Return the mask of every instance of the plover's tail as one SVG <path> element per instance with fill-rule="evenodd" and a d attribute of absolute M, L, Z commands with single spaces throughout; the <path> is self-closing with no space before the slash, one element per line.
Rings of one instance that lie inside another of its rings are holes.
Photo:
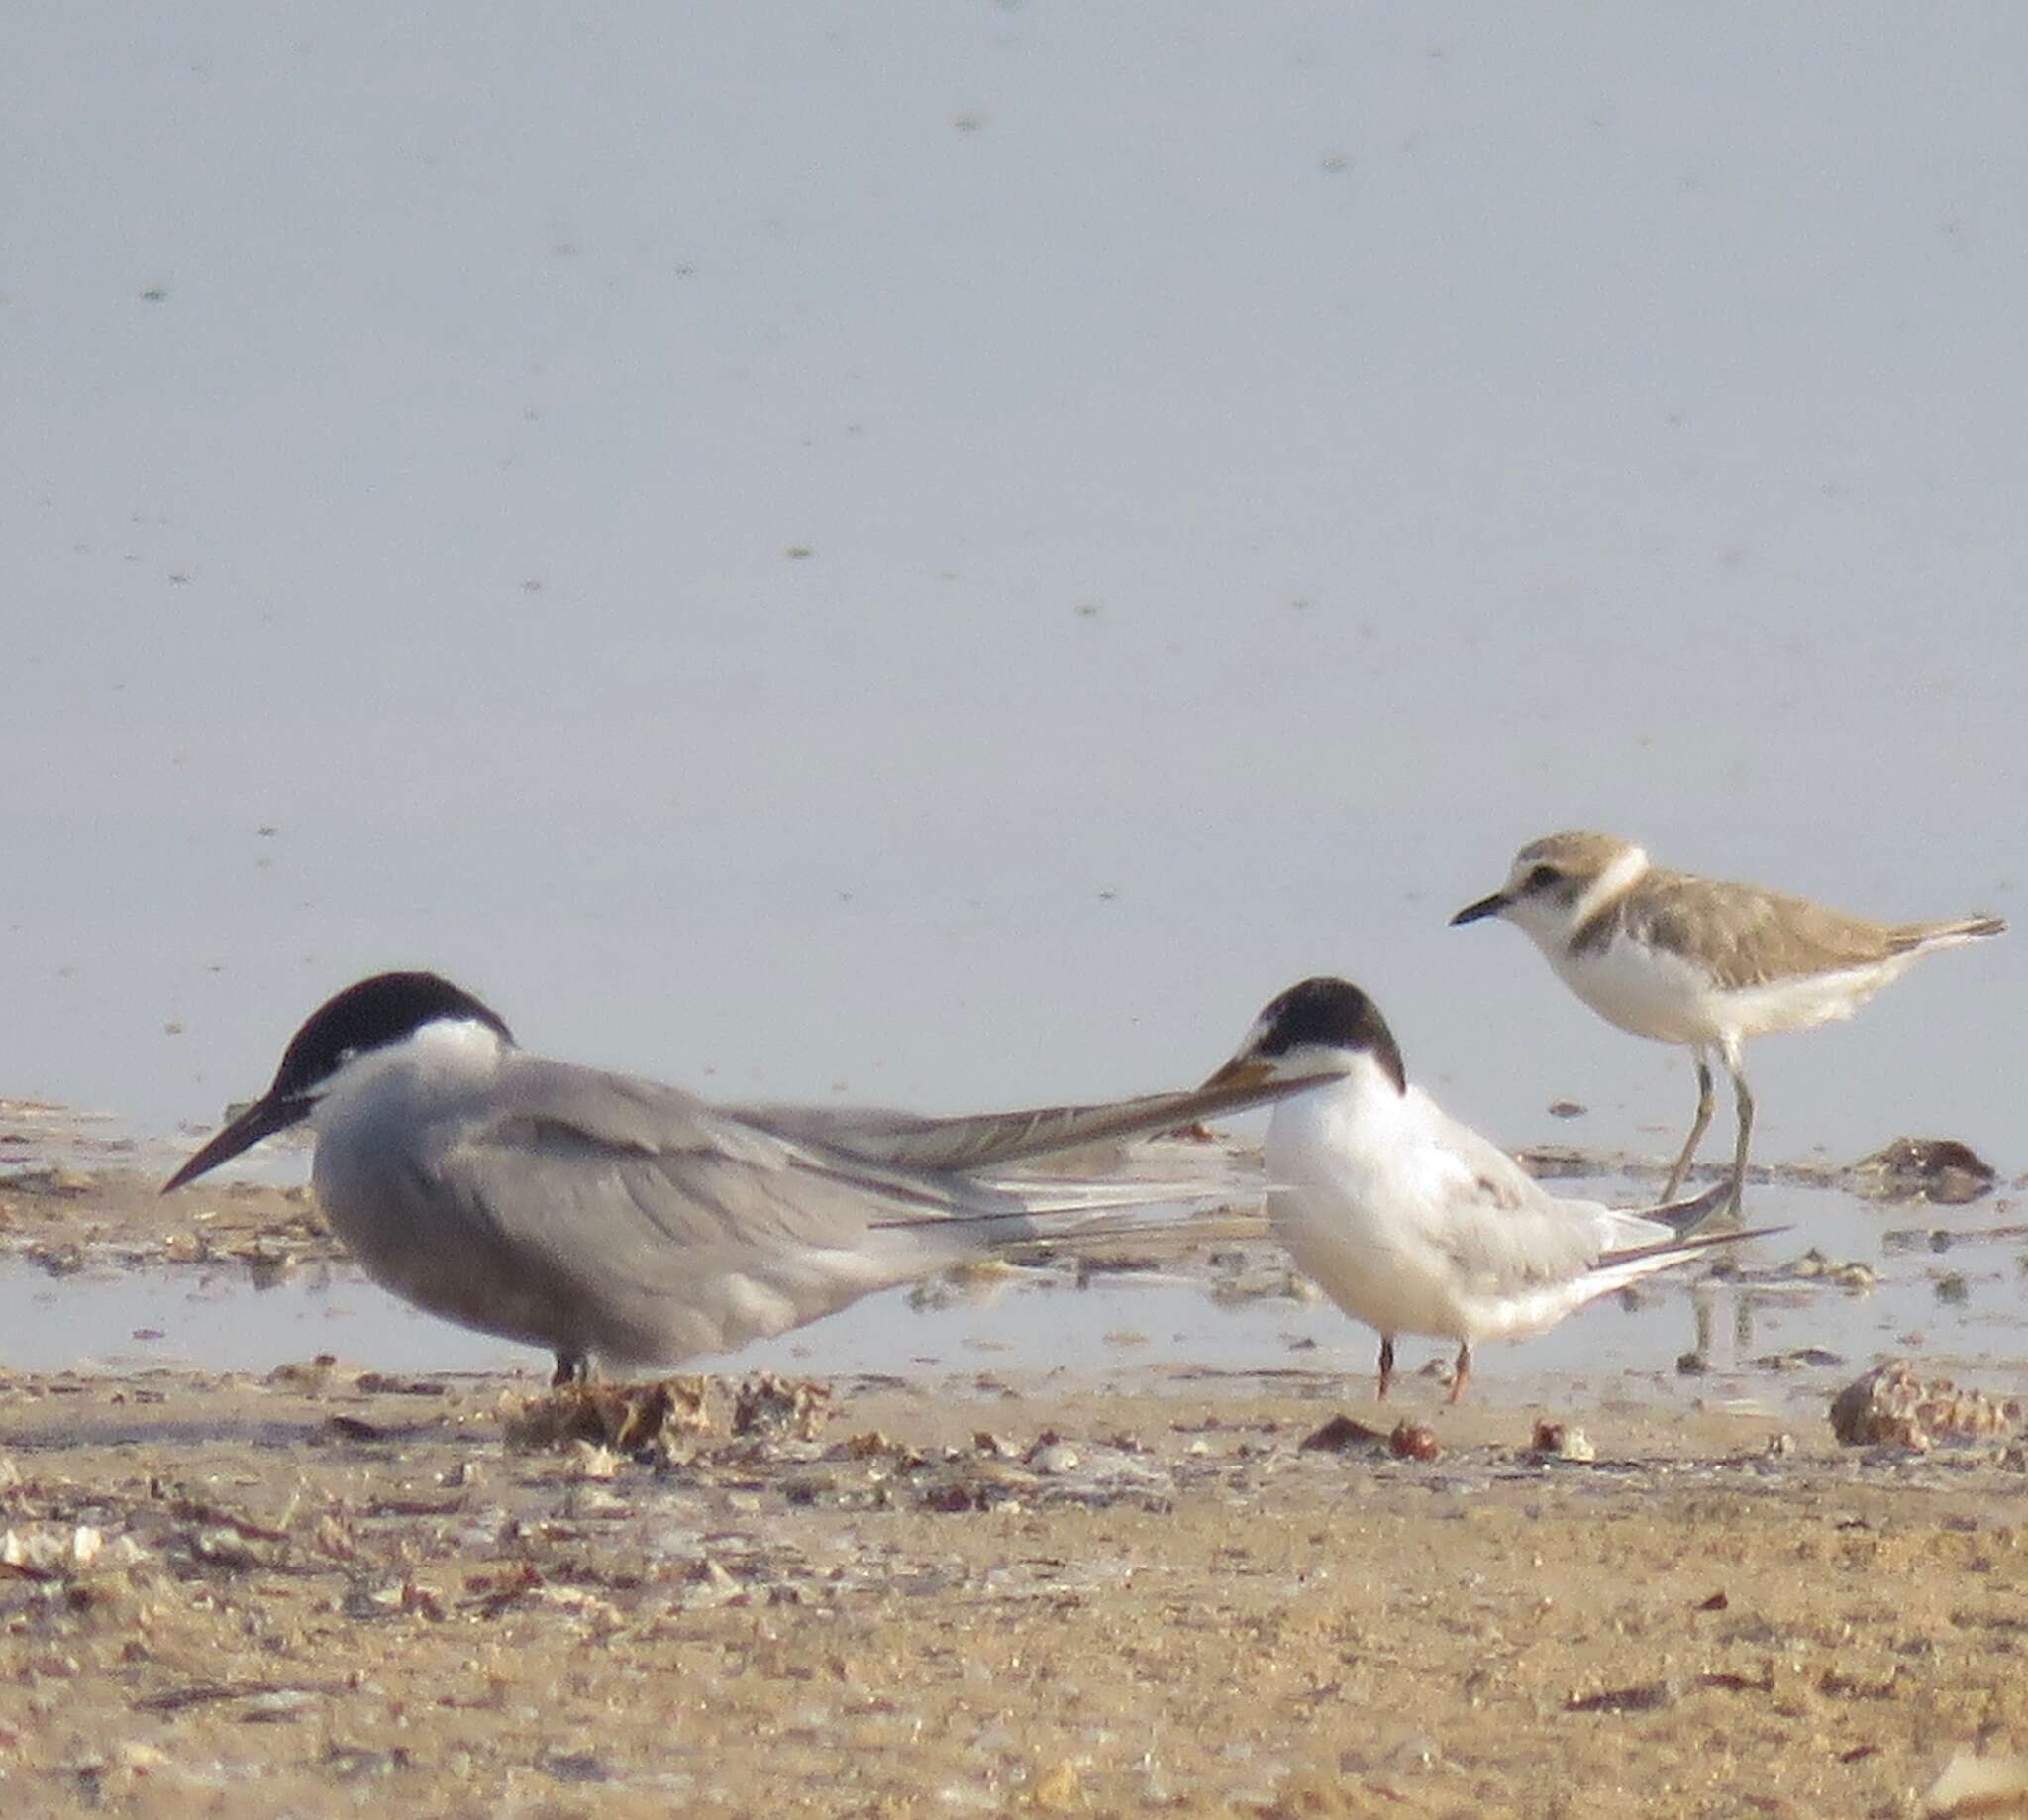
<path fill-rule="evenodd" d="M 1905 925 L 1895 931 L 1894 944 L 1896 951 L 1920 953 L 2005 933 L 2008 925 L 2001 917 L 1978 914 L 1961 919 L 1932 923 Z"/>

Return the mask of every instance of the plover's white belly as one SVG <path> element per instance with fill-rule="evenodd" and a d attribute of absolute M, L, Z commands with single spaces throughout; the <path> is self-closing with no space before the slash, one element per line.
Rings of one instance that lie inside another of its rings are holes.
<path fill-rule="evenodd" d="M 1873 995 L 1906 969 L 1915 958 L 1913 953 L 1865 966 L 1737 989 L 1723 994 L 1724 1017 L 1741 1038 L 1780 1031 L 1802 1030 L 1851 1015 Z"/>
<path fill-rule="evenodd" d="M 1735 1024 L 1725 1003 L 1732 995 L 1719 988 L 1705 969 L 1677 954 L 1617 935 L 1605 948 L 1572 954 L 1563 946 L 1549 950 L 1548 959 L 1563 981 L 1598 1014 L 1624 1030 L 1661 1042 L 1689 1045 L 1713 1044 Z"/>
<path fill-rule="evenodd" d="M 1567 984 L 1596 1012 L 1624 1030 L 1659 1041 L 1686 1045 L 1713 1045 L 1774 1032 L 1805 1029 L 1848 1016 L 1908 967 L 1916 957 L 1912 952 L 1862 966 L 1739 987 L 1723 987 L 1703 968 L 1678 953 L 1651 948 L 1621 934 L 1603 950 L 1573 955 L 1563 949 L 1551 953 L 1552 965 Z"/>

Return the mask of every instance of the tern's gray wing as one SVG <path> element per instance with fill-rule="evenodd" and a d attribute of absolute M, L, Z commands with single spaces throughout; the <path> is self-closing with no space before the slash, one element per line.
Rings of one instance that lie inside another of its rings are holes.
<path fill-rule="evenodd" d="M 657 1229 L 683 1243 L 784 1238 L 818 1242 L 871 1225 L 931 1224 L 1005 1208 L 1005 1200 L 981 1184 L 919 1164 L 897 1164 L 794 1132 L 775 1130 L 659 1083 L 519 1057 L 502 1074 L 495 1115 L 485 1126 L 485 1144 L 521 1163 L 542 1166 L 567 1161 L 582 1179 L 604 1168 L 632 1176 L 647 1164 L 646 1179 L 668 1182 L 670 1194 L 644 1209 Z"/>
<path fill-rule="evenodd" d="M 1575 1281 L 1610 1255 L 1675 1240 L 1669 1226 L 1592 1201 L 1559 1199 L 1526 1172 L 1513 1159 L 1468 1126 L 1436 1112 L 1437 1154 L 1445 1158 L 1444 1179 L 1435 1185 L 1432 1239 L 1482 1293 L 1510 1294 L 1543 1284 Z"/>
<path fill-rule="evenodd" d="M 905 1281 L 972 1254 L 1021 1226 L 1019 1201 L 968 1180 L 906 1172 L 763 1130 L 667 1087 L 516 1056 L 503 1069 L 483 1111 L 447 1128 L 431 1154 L 415 1159 L 410 1199 L 438 1241 L 451 1208 L 460 1230 L 452 1249 L 467 1277 L 486 1277 L 467 1296 L 489 1319 L 444 1306 L 445 1294 L 408 1293 L 445 1313 L 504 1332 L 497 1305 L 526 1297 L 542 1315 L 513 1329 L 561 1353 L 592 1353 L 627 1362 L 671 1362 L 797 1326 L 872 1290 Z"/>
<path fill-rule="evenodd" d="M 868 1161 L 910 1170 L 970 1171 L 1029 1162 L 1119 1139 L 1157 1133 L 1260 1105 L 1308 1088 L 1331 1076 L 1322 1075 L 1183 1090 L 1114 1102 L 950 1117 L 931 1117 L 887 1109 L 779 1106 L 729 1108 L 740 1118 L 778 1134 L 817 1143 Z"/>

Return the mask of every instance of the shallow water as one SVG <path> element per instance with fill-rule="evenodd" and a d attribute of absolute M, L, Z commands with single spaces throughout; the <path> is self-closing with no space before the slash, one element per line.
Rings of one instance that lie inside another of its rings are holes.
<path fill-rule="evenodd" d="M 10 709 L 1 725 L 0 1088 L 114 1114 L 51 1159 L 98 1167 L 259 1090 L 304 1013 L 366 970 L 435 965 L 491 1000 L 531 1047 L 737 1097 L 859 1099 L 950 1110 L 1120 1095 L 1200 1079 L 1276 989 L 1320 969 L 1360 979 L 1393 1020 L 1412 1071 L 1497 1140 L 1673 1153 L 1694 1097 L 1684 1059 L 1609 1030 L 1570 1000 L 1517 931 L 1444 926 L 1537 833 L 1586 823 L 1641 836 L 1664 861 L 1782 885 L 1889 918 L 2021 908 L 2028 371 L 2017 355 L 2028 244 L 2015 230 L 2028 12 L 1887 16 L 1831 44 L 1806 15 L 1511 6 L 1436 23 L 1412 9 L 1270 3 L 1234 15 L 1023 6 L 762 9 L 717 0 L 577 30 L 438 9 L 385 29 L 314 0 L 265 21 L 223 9 L 19 11 L 0 30 L 0 148 L 13 152 L 0 378 L 18 478 L 0 493 Z M 1930 961 L 1852 1024 L 1754 1048 L 1760 1158 L 1857 1158 L 1901 1133 L 1962 1137 L 2011 1175 L 2023 1168 L 2028 936 Z M 1372 1338 L 1321 1305 L 1210 1302 L 1199 1287 L 1029 1287 L 982 1307 L 916 1312 L 887 1297 L 738 1360 L 804 1370 L 1371 1368 Z M 393 1368 L 483 1367 L 528 1357 L 420 1319 L 362 1283 L 29 1276 L 0 1270 L 0 1352 L 17 1366 L 172 1356 L 254 1369 L 325 1349 Z M 1812 1343 L 1859 1361 L 1903 1346 L 2020 1385 L 2024 1299 L 2017 1242 L 1888 1250 L 1929 1218 L 1786 1193 L 1755 1204 L 1799 1229 L 1754 1254 L 1777 1264 L 1812 1243 L 1882 1269 L 1876 1291 L 1719 1289 L 1707 1325 L 1720 1365 Z M 1488 1395 L 1558 1380 L 1781 1398 L 1824 1372 L 1674 1377 L 1698 1326 L 1674 1283 L 1481 1361 Z M 270 1147 L 249 1169 L 300 1180 L 301 1155 Z"/>
<path fill-rule="evenodd" d="M 1876 1360 L 1902 1352 L 1996 1394 L 2028 1394 L 2028 1239 L 2008 1208 L 1883 1209 L 1835 1190 L 1779 1188 L 1752 1201 L 1755 1220 L 1792 1220 L 1790 1230 L 1742 1245 L 1737 1275 L 1673 1272 L 1596 1304 L 1533 1341 L 1483 1346 L 1475 1356 L 1474 1395 L 1498 1401 L 1628 1402 L 1673 1406 L 1696 1397 L 1730 1406 L 1805 1412 Z M 688 1367 L 821 1376 L 897 1375 L 928 1382 L 951 1376 L 1065 1374 L 1074 1381 L 1138 1382 L 1192 1376 L 1285 1376 L 1322 1394 L 1365 1395 L 1375 1361 L 1375 1337 L 1317 1296 L 1286 1291 L 1271 1246 L 1251 1242 L 1244 1272 L 1220 1265 L 1094 1276 L 1084 1288 L 1057 1268 L 1026 1269 L 983 1290 L 940 1284 L 868 1298 L 820 1323 Z M 18 1369 L 122 1369 L 156 1364 L 256 1371 L 326 1353 L 383 1371 L 547 1371 L 539 1354 L 418 1314 L 345 1267 L 312 1267 L 262 1289 L 237 1266 L 139 1271 L 101 1266 L 56 1279 L 19 1262 L 0 1269 L 0 1323 L 6 1364 Z M 1878 1274 L 1874 1287 L 1853 1290 L 1795 1275 L 1794 1264 L 1812 1247 L 1836 1263 L 1864 1262 Z M 1405 1373 L 1451 1359 L 1448 1344 L 1406 1339 L 1400 1349 Z M 1677 1369 L 1682 1354 L 1699 1353 L 1709 1368 L 1691 1376 Z M 1607 1193 L 1625 1185 L 1598 1181 L 1572 1190 Z M 1790 1360 L 1806 1348 L 1832 1357 Z"/>
<path fill-rule="evenodd" d="M 1201 1076 L 1280 986 L 1320 968 L 1360 978 L 1394 1019 L 1412 1067 L 1509 1145 L 1538 1140 L 1551 1099 L 1587 1103 L 1586 1143 L 1670 1149 L 1692 1099 L 1686 1067 L 1574 1007 L 1515 931 L 1443 927 L 1529 836 L 1572 823 L 1623 828 L 1675 863 L 1786 885 L 1890 917 L 2019 908 L 2024 639 L 2028 371 L 2016 355 L 2028 245 L 2014 230 L 2026 13 L 1886 16 L 1837 44 L 1780 8 L 1693 16 L 1522 4 L 1435 22 L 1412 9 L 1272 3 L 1233 15 L 1029 6 L 638 10 L 594 33 L 439 10 L 383 30 L 319 0 L 266 19 L 229 9 L 23 10 L 4 27 L 0 146 L 13 154 L 0 380 L 19 474 L 0 496 L 8 571 L 0 1089 L 110 1109 L 155 1133 L 255 1092 L 312 1005 L 376 966 L 434 964 L 491 999 L 533 1047 L 726 1092 L 969 1107 L 1137 1092 Z M 1950 1133 L 2018 1167 L 2028 943 L 2018 938 L 1933 961 L 1849 1027 L 1756 1049 L 1764 1154 L 1856 1156 L 1902 1131 Z"/>

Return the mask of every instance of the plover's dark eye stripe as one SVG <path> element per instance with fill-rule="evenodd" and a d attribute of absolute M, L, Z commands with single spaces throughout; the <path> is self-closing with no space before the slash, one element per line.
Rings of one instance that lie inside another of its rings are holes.
<path fill-rule="evenodd" d="M 1548 864 L 1538 864 L 1529 873 L 1525 884 L 1532 889 L 1540 889 L 1547 888 L 1559 882 L 1561 874 L 1555 866 Z"/>

